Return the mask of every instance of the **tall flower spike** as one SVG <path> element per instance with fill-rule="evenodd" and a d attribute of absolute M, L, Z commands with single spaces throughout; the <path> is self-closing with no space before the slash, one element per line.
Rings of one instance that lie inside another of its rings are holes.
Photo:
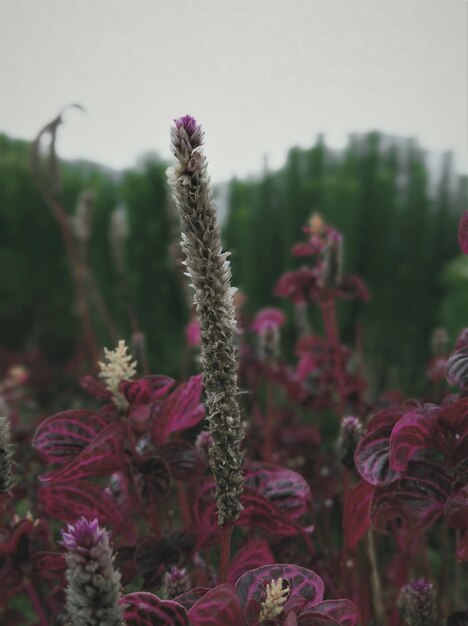
<path fill-rule="evenodd" d="M 342 419 L 340 426 L 340 433 L 338 442 L 341 461 L 346 468 L 351 470 L 354 466 L 354 454 L 358 444 L 365 434 L 365 429 L 359 418 L 353 416 L 349 416 Z"/>
<path fill-rule="evenodd" d="M 210 464 L 216 483 L 216 497 L 218 509 L 218 521 L 221 526 L 238 518 L 243 507 L 240 502 L 243 484 L 241 443 L 244 433 L 237 397 L 238 392 L 235 338 L 235 312 L 233 304 L 233 290 L 230 286 L 231 272 L 226 253 L 222 252 L 220 234 L 216 221 L 216 211 L 212 196 L 205 157 L 202 152 L 203 132 L 193 117 L 188 115 L 176 120 L 171 130 L 172 150 L 179 164 L 167 173 L 179 212 L 181 227 L 182 247 L 186 257 L 185 265 L 195 291 L 194 299 L 201 327 L 202 347 L 201 356 L 208 420 L 214 443 L 210 450 Z"/>
<path fill-rule="evenodd" d="M 433 586 L 422 578 L 417 580 L 412 581 L 401 589 L 397 604 L 401 615 L 408 626 L 435 626 L 437 621 L 436 598 Z"/>
<path fill-rule="evenodd" d="M 4 494 L 8 492 L 11 486 L 12 468 L 12 447 L 11 442 L 9 422 L 7 417 L 0 417 L 0 494 Z"/>
<path fill-rule="evenodd" d="M 127 352 L 128 348 L 123 340 L 119 340 L 117 348 L 113 351 L 104 348 L 104 352 L 107 363 L 99 363 L 100 370 L 99 377 L 103 379 L 107 388 L 112 394 L 114 402 L 119 410 L 125 410 L 128 406 L 128 402 L 120 391 L 119 388 L 121 380 L 130 380 L 136 373 L 136 363 Z"/>
<path fill-rule="evenodd" d="M 67 531 L 62 531 L 62 544 L 66 549 L 65 558 L 67 565 L 66 577 L 68 584 L 66 593 L 67 601 L 67 610 L 71 626 L 124 626 L 122 609 L 118 603 L 120 596 L 120 574 L 113 568 L 113 558 L 107 531 L 103 528 L 99 527 L 97 518 L 92 523 L 82 516 L 75 524 L 69 524 Z"/>

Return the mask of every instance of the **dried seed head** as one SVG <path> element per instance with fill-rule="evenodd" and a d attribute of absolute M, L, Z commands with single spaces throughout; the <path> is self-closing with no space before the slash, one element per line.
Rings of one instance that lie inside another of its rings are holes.
<path fill-rule="evenodd" d="M 120 391 L 119 387 L 122 380 L 129 380 L 133 378 L 136 373 L 136 362 L 132 360 L 132 356 L 127 353 L 128 348 L 123 340 L 120 340 L 116 349 L 112 351 L 104 347 L 104 352 L 107 363 L 99 363 L 100 370 L 99 377 L 103 379 L 107 388 L 112 394 L 114 402 L 119 410 L 125 410 L 128 406 L 128 402 Z"/>
<path fill-rule="evenodd" d="M 241 443 L 244 435 L 244 429 L 237 400 L 237 367 L 235 337 L 236 333 L 236 324 L 230 268 L 226 253 L 222 252 L 220 235 L 216 220 L 216 212 L 206 168 L 206 161 L 202 152 L 203 132 L 200 125 L 189 115 L 176 120 L 171 132 L 173 152 L 178 162 L 174 168 L 168 171 L 168 176 L 180 216 L 182 248 L 186 256 L 185 264 L 195 292 L 194 298 L 200 323 L 202 340 L 201 359 L 206 397 L 207 417 L 213 441 L 210 451 L 210 464 L 216 483 L 216 497 L 218 508 L 218 521 L 221 526 L 230 521 L 237 519 L 243 507 L 240 502 L 243 484 Z"/>
<path fill-rule="evenodd" d="M 326 289 L 332 289 L 337 287 L 341 281 L 342 277 L 343 255 L 343 240 L 341 235 L 336 231 L 331 231 L 327 237 L 328 240 L 323 250 L 322 255 L 323 259 L 322 263 L 322 267 L 319 279 L 319 286 Z"/>
<path fill-rule="evenodd" d="M 7 417 L 0 417 L 0 494 L 8 493 L 11 486 L 12 470 L 12 448 L 9 421 Z"/>
<path fill-rule="evenodd" d="M 114 569 L 112 552 L 109 542 L 108 532 L 103 528 L 99 527 L 97 518 L 92 523 L 83 517 L 74 524 L 69 524 L 67 530 L 62 532 L 63 539 L 62 544 L 66 549 L 65 558 L 67 565 L 66 577 L 68 584 L 66 593 L 67 599 L 67 609 L 71 626 L 123 626 L 123 612 L 118 603 L 120 596 L 120 574 Z"/>
<path fill-rule="evenodd" d="M 340 459 L 347 469 L 352 469 L 354 466 L 354 453 L 359 442 L 365 434 L 365 429 L 359 418 L 352 416 L 347 416 L 341 422 L 339 440 Z"/>
<path fill-rule="evenodd" d="M 437 621 L 436 597 L 432 584 L 428 583 L 424 578 L 413 581 L 403 587 L 400 592 L 397 603 L 401 615 L 408 626 L 435 626 Z"/>
<path fill-rule="evenodd" d="M 288 582 L 280 577 L 276 580 L 272 579 L 270 583 L 267 584 L 266 589 L 266 599 L 262 602 L 259 617 L 260 621 L 264 621 L 269 619 L 273 619 L 280 615 L 283 611 L 285 603 L 289 595 L 289 591 L 290 591 Z"/>

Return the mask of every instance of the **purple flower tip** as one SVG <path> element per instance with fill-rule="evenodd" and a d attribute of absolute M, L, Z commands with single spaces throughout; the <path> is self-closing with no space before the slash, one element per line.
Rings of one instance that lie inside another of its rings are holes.
<path fill-rule="evenodd" d="M 80 517 L 75 524 L 68 524 L 67 531 L 62 531 L 62 544 L 67 550 L 82 553 L 86 553 L 94 546 L 101 543 L 106 534 L 106 529 L 99 527 L 98 519 L 90 521 L 84 517 Z"/>
<path fill-rule="evenodd" d="M 265 308 L 258 312 L 251 326 L 252 331 L 258 334 L 262 333 L 263 331 L 272 329 L 279 328 L 285 323 L 285 315 L 281 310 L 273 307 L 268 308 Z"/>
<path fill-rule="evenodd" d="M 181 117 L 177 119 L 173 119 L 177 128 L 184 128 L 184 129 L 190 137 L 194 133 L 197 128 L 197 123 L 194 117 L 187 115 Z"/>

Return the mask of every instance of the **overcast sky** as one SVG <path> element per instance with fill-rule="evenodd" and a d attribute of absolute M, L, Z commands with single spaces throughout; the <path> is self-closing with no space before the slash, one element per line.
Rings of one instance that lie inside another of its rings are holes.
<path fill-rule="evenodd" d="M 273 167 L 282 163 L 291 145 L 309 146 L 322 130 L 329 145 L 343 146 L 349 133 L 377 129 L 393 134 L 417 137 L 423 146 L 434 152 L 455 151 L 459 169 L 467 171 L 467 3 L 463 0 L 0 0 L 0 130 L 24 138 L 30 138 L 67 103 L 80 102 L 88 111 L 86 116 L 73 112 L 67 114 L 58 145 L 60 156 L 93 159 L 118 168 L 132 165 L 139 154 L 153 150 L 169 158 L 169 128 L 172 118 L 190 112 L 205 127 L 210 170 L 215 180 L 258 172 L 267 153 Z"/>

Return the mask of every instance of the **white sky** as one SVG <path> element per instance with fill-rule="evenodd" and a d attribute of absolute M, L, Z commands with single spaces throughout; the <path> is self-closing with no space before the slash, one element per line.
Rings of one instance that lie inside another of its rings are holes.
<path fill-rule="evenodd" d="M 118 168 L 131 165 L 139 154 L 154 150 L 169 158 L 169 128 L 172 118 L 190 112 L 205 126 L 210 171 L 215 180 L 259 172 L 265 153 L 273 167 L 282 163 L 291 145 L 310 146 L 322 130 L 329 145 L 342 146 L 350 132 L 378 129 L 393 134 L 418 137 L 423 146 L 436 152 L 454 150 L 459 169 L 468 171 L 467 128 L 467 3 L 461 0 L 0 0 L 0 131 L 29 139 L 67 103 L 80 102 L 89 114 L 68 113 L 58 146 L 61 157 L 84 157 Z"/>

